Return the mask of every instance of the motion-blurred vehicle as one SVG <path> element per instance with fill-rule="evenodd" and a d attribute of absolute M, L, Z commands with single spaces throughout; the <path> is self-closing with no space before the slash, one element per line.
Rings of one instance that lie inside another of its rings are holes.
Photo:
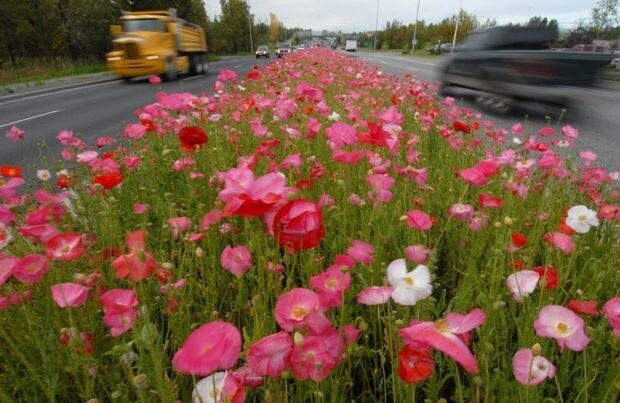
<path fill-rule="evenodd" d="M 610 64 L 612 68 L 619 69 L 620 69 L 620 57 L 612 60 Z"/>
<path fill-rule="evenodd" d="M 270 58 L 270 54 L 269 50 L 267 46 L 259 46 L 256 51 L 255 54 L 257 59 L 259 59 L 263 57 L 266 58 Z"/>
<path fill-rule="evenodd" d="M 347 39 L 345 43 L 345 51 L 350 52 L 355 52 L 357 49 L 357 40 L 353 39 Z"/>
<path fill-rule="evenodd" d="M 448 43 L 443 44 L 439 43 L 436 44 L 426 49 L 430 54 L 441 55 L 446 53 L 450 53 L 452 49 L 452 44 Z"/>
<path fill-rule="evenodd" d="M 303 50 L 305 49 L 305 45 L 303 44 L 301 44 L 297 46 L 297 50 Z"/>
<path fill-rule="evenodd" d="M 207 70 L 206 61 L 207 43 L 203 28 L 177 17 L 175 8 L 167 11 L 155 11 L 123 12 L 121 19 L 122 25 L 110 25 L 110 32 L 114 38 L 112 51 L 106 54 L 106 63 L 109 70 L 118 75 L 127 79 L 134 77 L 149 75 L 162 75 L 169 80 L 176 78 L 177 74 L 182 71 L 188 71 L 193 74 L 202 74 Z"/>
<path fill-rule="evenodd" d="M 276 49 L 276 54 L 278 58 L 281 58 L 288 54 L 290 54 L 292 51 L 291 45 L 289 44 L 279 44 L 277 48 Z"/>
<path fill-rule="evenodd" d="M 571 51 L 561 52 L 549 50 L 548 46 L 558 34 L 541 27 L 496 26 L 483 28 L 468 35 L 443 62 L 440 68 L 440 93 L 444 94 L 460 89 L 474 90 L 480 104 L 496 111 L 505 112 L 513 106 L 524 106 L 533 101 L 537 103 L 561 107 L 568 105 L 571 100 L 583 93 L 583 89 L 594 84 L 600 69 L 609 64 L 613 57 L 612 53 L 580 52 Z"/>

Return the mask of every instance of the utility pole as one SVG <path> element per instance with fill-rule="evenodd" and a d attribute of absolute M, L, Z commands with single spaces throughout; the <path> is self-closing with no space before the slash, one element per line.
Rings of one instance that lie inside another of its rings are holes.
<path fill-rule="evenodd" d="M 459 27 L 461 10 L 462 10 L 462 0 L 460 0 L 459 5 L 459 11 L 458 11 L 456 24 L 453 38 L 452 47 L 450 52 L 451 54 L 454 50 L 457 33 Z"/>
<path fill-rule="evenodd" d="M 420 4 L 420 0 L 418 0 L 417 3 L 416 18 L 414 28 L 414 33 L 412 43 L 412 53 L 416 53 L 415 52 L 417 41 L 416 37 L 417 31 L 417 27 L 419 11 Z"/>
<path fill-rule="evenodd" d="M 247 7 L 247 12 L 249 28 L 250 44 L 250 52 L 251 54 L 254 50 L 252 32 L 252 21 L 250 11 L 250 5 L 248 0 Z"/>
<path fill-rule="evenodd" d="M 376 51 L 377 45 L 377 39 L 378 23 L 379 5 L 379 0 L 377 0 L 376 18 L 376 22 L 374 38 L 374 45 L 373 50 Z"/>

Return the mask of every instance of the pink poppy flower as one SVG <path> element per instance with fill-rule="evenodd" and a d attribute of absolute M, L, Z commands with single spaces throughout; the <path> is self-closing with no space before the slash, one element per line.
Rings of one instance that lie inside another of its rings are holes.
<path fill-rule="evenodd" d="M 217 77 L 217 80 L 222 81 L 236 81 L 237 77 L 237 73 L 235 71 L 227 69 L 221 69 Z"/>
<path fill-rule="evenodd" d="M 200 229 L 202 231 L 206 231 L 210 226 L 215 224 L 219 222 L 223 217 L 223 213 L 219 210 L 211 210 L 203 216 L 202 220 L 201 218 Z"/>
<path fill-rule="evenodd" d="M 373 255 L 374 251 L 373 247 L 369 244 L 365 242 L 358 240 L 352 240 L 352 246 L 347 249 L 346 253 L 358 262 L 361 263 L 372 263 L 375 259 Z"/>
<path fill-rule="evenodd" d="M 253 265 L 252 257 L 250 251 L 244 246 L 241 245 L 236 247 L 226 246 L 222 252 L 220 259 L 221 264 L 223 269 L 230 271 L 233 275 L 238 276 L 242 275 L 248 271 Z"/>
<path fill-rule="evenodd" d="M 283 332 L 278 332 L 278 333 L 267 336 L 254 343 L 248 350 L 247 359 L 247 364 L 256 374 L 277 377 L 281 375 L 289 366 L 289 355 L 292 349 L 293 345 L 290 334 Z"/>
<path fill-rule="evenodd" d="M 545 241 L 557 249 L 566 254 L 569 254 L 573 252 L 575 247 L 575 244 L 573 240 L 570 236 L 560 232 L 552 232 L 544 234 Z"/>
<path fill-rule="evenodd" d="M 133 205 L 133 209 L 134 213 L 138 215 L 142 215 L 148 213 L 150 210 L 151 209 L 149 205 L 138 203 L 134 203 Z"/>
<path fill-rule="evenodd" d="M 17 178 L 12 178 L 7 181 L 0 181 L 0 198 L 9 199 L 16 198 L 19 194 L 16 188 L 24 184 L 25 182 L 23 178 L 15 177 Z"/>
<path fill-rule="evenodd" d="M 341 306 L 344 295 L 349 288 L 351 280 L 350 274 L 342 271 L 341 266 L 337 265 L 332 265 L 325 271 L 317 275 L 310 278 L 310 283 L 311 287 L 319 292 L 319 298 L 322 308 L 328 308 Z"/>
<path fill-rule="evenodd" d="M 472 373 L 478 372 L 478 366 L 475 358 L 463 340 L 464 338 L 468 338 L 468 332 L 478 327 L 484 323 L 486 316 L 484 312 L 480 309 L 474 309 L 465 315 L 454 313 L 449 313 L 445 319 L 440 319 L 434 322 L 416 322 L 399 332 L 404 339 L 406 344 L 416 343 L 437 349 L 449 356 L 462 366 L 467 372 Z"/>
<path fill-rule="evenodd" d="M 183 345 L 174 355 L 172 360 L 172 364 L 176 371 L 186 374 L 197 375 L 208 375 L 216 369 L 229 369 L 235 364 L 239 357 L 241 350 L 241 336 L 239 330 L 233 325 L 229 323 L 221 321 L 215 321 L 203 325 L 199 328 L 191 333 Z"/>
<path fill-rule="evenodd" d="M 51 286 L 52 297 L 56 303 L 61 308 L 73 308 L 82 305 L 86 300 L 88 296 L 89 288 L 73 283 L 62 283 L 58 284 L 55 284 Z"/>
<path fill-rule="evenodd" d="M 590 340 L 585 333 L 584 329 L 585 325 L 584 321 L 571 310 L 562 306 L 556 305 L 547 305 L 541 309 L 536 320 L 534 322 L 534 326 L 537 336 L 555 338 L 562 350 L 566 347 L 574 351 L 582 351 L 589 344 Z"/>
<path fill-rule="evenodd" d="M 320 311 L 321 306 L 319 296 L 312 291 L 304 288 L 296 288 L 280 295 L 275 307 L 275 317 L 276 321 L 281 328 L 288 332 L 293 331 L 296 327 L 300 328 L 309 327 L 320 332 L 321 329 L 329 325 L 329 322 Z"/>
<path fill-rule="evenodd" d="M 116 314 L 125 312 L 130 310 L 137 306 L 138 302 L 135 290 L 113 289 L 101 294 L 100 299 L 101 303 L 106 314 Z"/>
<path fill-rule="evenodd" d="M 190 228 L 192 224 L 191 220 L 187 217 L 183 216 L 184 217 L 173 217 L 168 219 L 167 222 L 171 229 L 172 233 L 173 239 L 178 239 L 180 232 L 185 231 Z"/>
<path fill-rule="evenodd" d="M 345 123 L 341 122 L 336 122 L 330 127 L 326 129 L 326 134 L 329 140 L 328 144 L 332 150 L 336 150 L 346 145 L 354 145 L 357 141 L 357 132 L 355 128 Z"/>
<path fill-rule="evenodd" d="M 603 306 L 602 311 L 607 318 L 614 331 L 614 334 L 620 338 L 620 297 L 616 297 L 607 301 Z"/>
<path fill-rule="evenodd" d="M 233 372 L 219 372 L 209 376 L 197 382 L 192 392 L 192 403 L 243 403 L 245 400 L 245 393 L 240 381 Z"/>
<path fill-rule="evenodd" d="M 83 236 L 81 234 L 71 233 L 60 233 L 51 238 L 46 244 L 45 247 L 46 254 L 48 258 L 54 260 L 69 261 L 77 259 L 86 253 L 86 249 L 82 245 Z"/>
<path fill-rule="evenodd" d="M 507 286 L 516 302 L 520 303 L 524 297 L 528 296 L 536 289 L 540 276 L 538 272 L 531 270 L 522 270 L 514 273 L 507 277 L 506 282 Z"/>
<path fill-rule="evenodd" d="M 13 273 L 13 269 L 19 260 L 19 258 L 12 256 L 8 256 L 4 257 L 0 257 L 0 286 L 4 284 L 10 277 Z"/>
<path fill-rule="evenodd" d="M 12 126 L 9 130 L 5 132 L 5 137 L 15 142 L 16 142 L 23 139 L 24 137 L 25 132 L 15 126 Z"/>
<path fill-rule="evenodd" d="M 49 269 L 48 261 L 45 256 L 38 254 L 31 254 L 20 259 L 13 268 L 13 276 L 22 283 L 31 284 L 37 283 L 43 279 Z"/>
<path fill-rule="evenodd" d="M 408 260 L 417 264 L 420 265 L 425 263 L 430 255 L 431 250 L 420 244 L 415 244 L 417 245 L 407 246 L 405 250 L 405 254 Z"/>
<path fill-rule="evenodd" d="M 290 360 L 292 372 L 295 379 L 303 381 L 309 378 L 316 382 L 323 381 L 336 366 L 338 362 L 338 357 L 343 347 L 339 336 L 337 332 L 333 331 L 323 335 L 308 335 L 303 337 L 303 341 L 300 346 L 294 346 L 290 355 Z"/>
<path fill-rule="evenodd" d="M 465 222 L 469 221 L 471 217 L 474 212 L 474 207 L 470 205 L 460 203 L 456 203 L 451 205 L 451 206 L 448 210 L 448 215 L 456 220 L 465 221 Z"/>
<path fill-rule="evenodd" d="M 512 363 L 513 371 L 514 375 L 518 382 L 524 385 L 529 386 L 537 385 L 544 381 L 547 377 L 550 379 L 554 377 L 556 368 L 546 358 L 539 355 L 534 355 L 531 349 L 525 348 L 520 350 L 514 355 Z"/>
<path fill-rule="evenodd" d="M 485 214 L 481 212 L 475 212 L 472 216 L 468 225 L 468 227 L 471 231 L 478 232 L 484 229 L 488 225 L 488 221 L 489 217 Z"/>
<path fill-rule="evenodd" d="M 483 172 L 476 168 L 468 168 L 461 170 L 459 174 L 460 174 L 461 178 L 465 180 L 465 182 L 477 187 L 485 185 L 488 181 L 488 178 Z"/>
<path fill-rule="evenodd" d="M 503 203 L 503 199 L 496 197 L 492 194 L 482 193 L 481 195 L 480 193 L 478 200 L 481 208 L 498 208 L 502 207 Z"/>
<path fill-rule="evenodd" d="M 425 231 L 430 229 L 433 224 L 431 219 L 429 215 L 428 215 L 422 211 L 418 210 L 413 210 L 406 213 L 407 221 L 410 227 L 421 231 Z"/>
<path fill-rule="evenodd" d="M 264 377 L 256 373 L 250 368 L 246 365 L 238 368 L 232 372 L 232 375 L 239 380 L 239 381 L 244 387 L 255 388 L 261 387 L 264 383 Z"/>
<path fill-rule="evenodd" d="M 368 305 L 378 305 L 383 304 L 388 302 L 393 291 L 392 287 L 382 287 L 372 286 L 362 290 L 358 293 L 356 301 L 361 304 Z"/>

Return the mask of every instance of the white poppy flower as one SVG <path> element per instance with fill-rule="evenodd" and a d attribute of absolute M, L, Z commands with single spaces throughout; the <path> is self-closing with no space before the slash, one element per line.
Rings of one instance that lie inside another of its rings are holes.
<path fill-rule="evenodd" d="M 512 274 L 506 279 L 506 283 L 515 301 L 521 303 L 523 298 L 529 295 L 536 289 L 540 276 L 536 271 L 528 270 L 522 270 Z"/>
<path fill-rule="evenodd" d="M 570 208 L 567 213 L 566 224 L 577 233 L 587 233 L 590 229 L 591 226 L 599 226 L 599 221 L 596 216 L 596 212 L 582 205 L 578 205 Z"/>
<path fill-rule="evenodd" d="M 419 265 L 409 273 L 407 270 L 406 260 L 401 258 L 394 261 L 387 266 L 387 274 L 388 282 L 393 288 L 391 298 L 396 302 L 403 305 L 414 305 L 419 301 L 426 298 L 432 294 L 432 288 L 430 274 L 428 268 L 423 265 Z"/>

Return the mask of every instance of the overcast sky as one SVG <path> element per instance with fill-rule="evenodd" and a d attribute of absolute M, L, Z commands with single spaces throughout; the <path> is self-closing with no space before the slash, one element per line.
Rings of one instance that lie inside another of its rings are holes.
<path fill-rule="evenodd" d="M 251 11 L 258 21 L 268 22 L 270 12 L 274 13 L 288 27 L 302 27 L 320 31 L 324 29 L 347 32 L 375 30 L 377 0 L 249 0 Z M 569 29 L 582 20 L 589 20 L 591 12 L 597 1 L 591 0 L 461 0 L 462 8 L 467 11 L 476 15 L 480 21 L 495 17 L 500 24 L 511 22 L 526 22 L 529 16 L 537 15 L 558 20 L 561 28 Z M 389 21 L 398 20 L 405 24 L 415 22 L 417 0 L 379 0 L 379 20 L 378 24 L 380 29 Z M 420 0 L 419 18 L 428 22 L 437 22 L 455 13 L 459 7 L 459 0 Z M 221 14 L 220 0 L 205 0 L 209 17 Z"/>

